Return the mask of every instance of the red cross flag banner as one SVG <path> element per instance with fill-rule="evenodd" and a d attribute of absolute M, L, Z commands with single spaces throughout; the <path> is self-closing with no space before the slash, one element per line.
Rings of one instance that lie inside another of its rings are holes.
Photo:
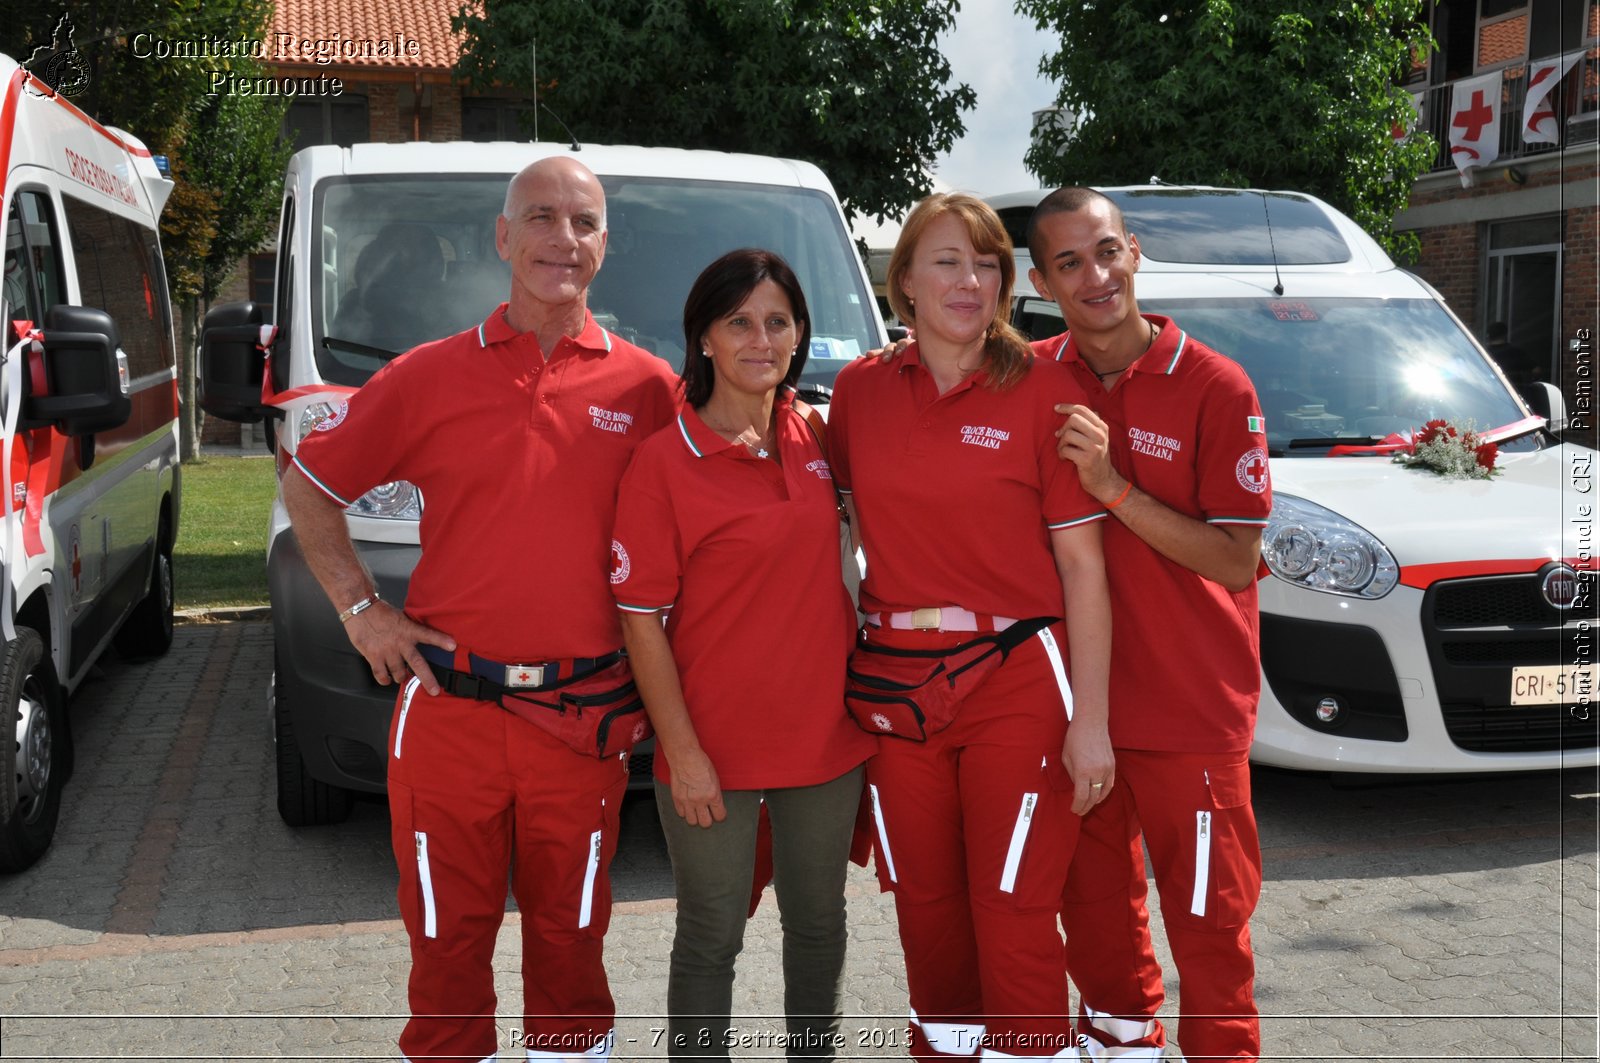
<path fill-rule="evenodd" d="M 1557 143 L 1559 139 L 1559 124 L 1556 118 L 1551 97 L 1552 90 L 1563 80 L 1572 67 L 1584 55 L 1581 51 L 1534 62 L 1529 67 L 1526 97 L 1522 118 L 1522 138 L 1526 143 L 1540 142 Z"/>
<path fill-rule="evenodd" d="M 1502 72 L 1497 70 L 1484 75 L 1456 82 L 1452 92 L 1450 131 L 1451 156 L 1462 175 L 1462 186 L 1472 185 L 1471 168 L 1484 166 L 1498 158 L 1502 87 Z"/>
<path fill-rule="evenodd" d="M 1392 136 L 1395 141 L 1403 143 L 1419 128 L 1422 122 L 1423 106 L 1423 95 L 1419 93 L 1409 93 L 1412 111 L 1408 118 L 1392 125 Z"/>

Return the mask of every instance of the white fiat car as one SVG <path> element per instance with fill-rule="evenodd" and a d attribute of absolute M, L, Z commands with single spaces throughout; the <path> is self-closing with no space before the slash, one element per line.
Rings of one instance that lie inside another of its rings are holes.
<path fill-rule="evenodd" d="M 1240 362 L 1256 385 L 1266 422 L 1275 505 L 1262 542 L 1268 574 L 1260 583 L 1263 685 L 1252 759 L 1271 766 L 1343 772 L 1499 772 L 1600 764 L 1600 716 L 1594 705 L 1593 450 L 1557 441 L 1566 417 L 1561 394 L 1544 384 L 1527 404 L 1431 287 L 1395 264 L 1353 221 L 1312 197 L 1292 193 L 1158 186 L 1103 189 L 1119 203 L 1144 255 L 1136 286 L 1141 310 L 1172 316 L 1190 334 Z M 1497 472 L 1491 479 L 1454 479 L 1395 463 L 1389 450 L 1434 418 L 1484 433 L 1498 444 Z M 1020 284 L 1015 321 L 1037 339 L 1061 333 L 1060 311 L 1027 287 L 1024 230 L 1039 190 L 991 199 L 1018 244 Z"/>

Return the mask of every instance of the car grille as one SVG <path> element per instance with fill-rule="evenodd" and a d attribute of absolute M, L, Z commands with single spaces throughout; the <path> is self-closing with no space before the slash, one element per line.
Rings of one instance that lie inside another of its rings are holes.
<path fill-rule="evenodd" d="M 1548 752 L 1600 746 L 1600 727 L 1593 711 L 1586 720 L 1575 717 L 1565 705 L 1509 706 L 1511 669 L 1520 666 L 1555 665 L 1572 658 L 1578 617 L 1565 615 L 1542 600 L 1538 573 L 1445 581 L 1431 586 L 1423 598 L 1423 627 L 1447 733 L 1458 747 L 1473 752 Z"/>
<path fill-rule="evenodd" d="M 1549 623 L 1555 614 L 1539 593 L 1537 576 L 1520 576 L 1509 579 L 1479 579 L 1452 581 L 1439 585 L 1433 611 L 1435 622 L 1440 628 L 1456 628 L 1524 624 L 1543 625 Z"/>

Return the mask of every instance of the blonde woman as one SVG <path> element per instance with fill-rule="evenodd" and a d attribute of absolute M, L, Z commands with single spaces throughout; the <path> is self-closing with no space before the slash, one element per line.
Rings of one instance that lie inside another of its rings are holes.
<path fill-rule="evenodd" d="M 1100 542 L 1104 507 L 1083 491 L 1072 466 L 1057 459 L 1053 405 L 1080 391 L 1058 364 L 1037 360 L 1005 319 L 1015 271 L 1011 245 L 995 212 L 968 194 L 940 194 L 921 201 L 908 217 L 889 264 L 890 305 L 914 330 L 915 342 L 896 358 L 858 360 L 839 375 L 829 415 L 836 474 L 856 514 L 868 562 L 860 599 L 867 621 L 851 672 L 869 674 L 884 654 L 949 662 L 1010 632 L 1036 630 L 975 686 L 963 679 L 952 720 L 920 741 L 903 738 L 890 712 L 857 711 L 857 722 L 884 733 L 867 775 L 877 825 L 879 876 L 894 893 L 907 968 L 914 1057 L 1047 1058 L 1073 1049 L 1062 941 L 1056 918 L 1080 815 L 1104 797 L 1115 781 L 1106 728 L 1110 613 Z"/>

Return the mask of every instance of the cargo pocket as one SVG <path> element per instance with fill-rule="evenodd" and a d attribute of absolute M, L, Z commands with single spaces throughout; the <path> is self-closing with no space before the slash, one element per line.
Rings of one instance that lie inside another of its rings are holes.
<path fill-rule="evenodd" d="M 1189 913 L 1219 928 L 1245 923 L 1253 910 L 1260 890 L 1259 844 L 1250 807 L 1250 779 L 1248 762 L 1242 761 L 1208 766 L 1203 772 L 1211 807 L 1194 810 L 1194 877 Z"/>
<path fill-rule="evenodd" d="M 392 842 L 401 879 L 400 896 L 402 911 L 408 929 L 412 934 L 427 938 L 437 938 L 437 911 L 434 893 L 428 833 L 416 829 L 413 794 L 409 787 L 392 779 L 389 783 L 389 797 L 392 825 Z"/>

